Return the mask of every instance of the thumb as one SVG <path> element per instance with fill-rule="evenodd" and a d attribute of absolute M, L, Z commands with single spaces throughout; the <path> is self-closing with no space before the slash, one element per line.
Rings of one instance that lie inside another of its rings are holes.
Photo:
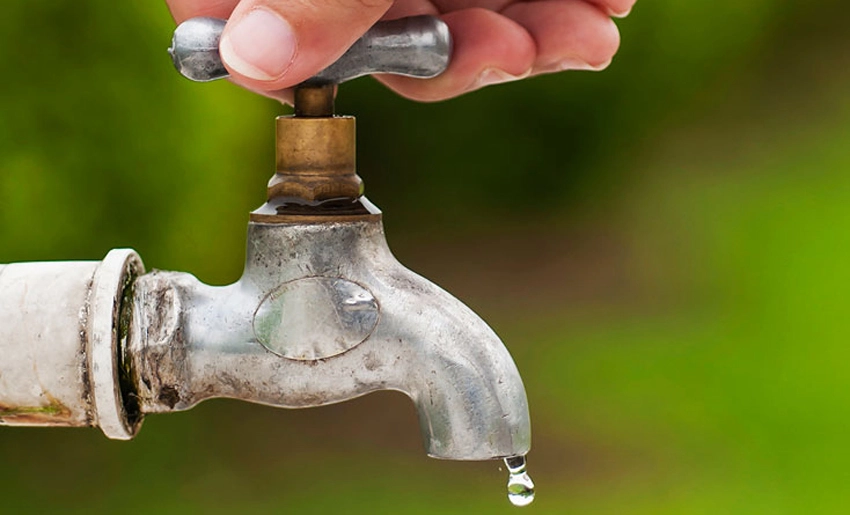
<path fill-rule="evenodd" d="M 226 26 L 220 42 L 220 52 L 223 62 L 235 81 L 251 89 L 262 91 L 274 91 L 293 86 L 312 76 L 335 61 L 387 11 L 394 0 L 242 0 L 233 12 Z"/>

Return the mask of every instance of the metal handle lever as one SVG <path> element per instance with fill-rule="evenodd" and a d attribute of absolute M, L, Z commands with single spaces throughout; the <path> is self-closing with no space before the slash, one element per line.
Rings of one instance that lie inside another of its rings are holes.
<path fill-rule="evenodd" d="M 374 73 L 384 73 L 423 78 L 429 78 L 439 75 L 447 68 L 451 54 L 452 42 L 447 25 L 437 17 L 425 15 L 405 18 L 377 23 L 359 39 L 335 62 L 304 83 L 308 85 L 338 84 L 355 78 Z M 182 22 L 175 30 L 172 45 L 169 52 L 178 71 L 192 81 L 205 82 L 227 77 L 228 73 L 222 63 L 219 53 L 219 41 L 227 20 L 199 17 Z"/>

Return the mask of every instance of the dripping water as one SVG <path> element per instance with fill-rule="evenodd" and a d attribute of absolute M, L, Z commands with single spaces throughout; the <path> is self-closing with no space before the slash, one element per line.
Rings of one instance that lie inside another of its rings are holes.
<path fill-rule="evenodd" d="M 515 506 L 526 506 L 532 503 L 535 497 L 534 484 L 527 472 L 527 464 L 525 456 L 514 456 L 504 459 L 504 461 L 509 472 L 509 477 L 507 485 L 508 495 L 509 501 Z"/>

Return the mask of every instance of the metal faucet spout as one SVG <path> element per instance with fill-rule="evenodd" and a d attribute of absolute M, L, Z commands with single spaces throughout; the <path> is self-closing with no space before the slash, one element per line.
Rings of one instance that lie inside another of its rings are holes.
<path fill-rule="evenodd" d="M 530 427 L 526 395 L 517 368 L 501 341 L 477 315 L 448 293 L 399 264 L 387 246 L 379 214 L 354 220 L 314 223 L 250 223 L 247 263 L 241 280 L 227 287 L 208 287 L 187 273 L 156 272 L 138 278 L 134 293 L 134 315 L 125 353 L 142 412 L 165 412 L 187 409 L 208 398 L 226 397 L 288 408 L 312 407 L 340 402 L 378 390 L 398 390 L 408 395 L 416 405 L 427 451 L 432 457 L 462 460 L 486 460 L 526 454 L 530 446 Z"/>

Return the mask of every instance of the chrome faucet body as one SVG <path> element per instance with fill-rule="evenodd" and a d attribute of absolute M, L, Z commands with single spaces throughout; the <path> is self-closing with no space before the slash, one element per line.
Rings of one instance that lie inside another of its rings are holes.
<path fill-rule="evenodd" d="M 463 460 L 485 460 L 526 454 L 530 446 L 530 427 L 525 391 L 513 360 L 494 332 L 466 306 L 440 288 L 400 265 L 388 248 L 379 214 L 357 221 L 275 224 L 252 222 L 249 227 L 247 261 L 242 278 L 232 286 L 208 287 L 187 273 L 156 272 L 140 277 L 134 288 L 133 317 L 126 350 L 142 413 L 185 410 L 208 398 L 226 397 L 288 408 L 312 407 L 341 402 L 378 390 L 396 390 L 407 394 L 416 405 L 427 452 L 432 457 Z"/>

